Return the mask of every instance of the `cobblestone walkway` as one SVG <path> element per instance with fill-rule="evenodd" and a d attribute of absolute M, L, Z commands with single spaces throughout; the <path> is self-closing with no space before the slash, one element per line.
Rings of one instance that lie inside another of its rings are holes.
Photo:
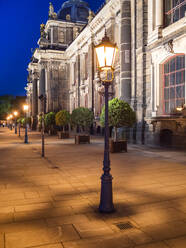
<path fill-rule="evenodd" d="M 184 152 L 153 149 L 137 146 L 129 146 L 129 153 L 111 154 L 111 165 L 112 169 L 114 202 L 116 210 L 113 214 L 100 214 L 98 211 L 100 187 L 100 178 L 102 171 L 103 149 L 103 139 L 94 138 L 90 145 L 75 145 L 73 139 L 65 140 L 59 140 L 55 137 L 46 137 L 46 158 L 41 158 L 40 135 L 35 132 L 29 133 L 29 144 L 23 144 L 23 132 L 21 138 L 6 128 L 0 128 L 0 248 L 125 248 L 186 248 L 186 156 Z M 118 224 L 123 224 L 123 229 L 118 229 Z"/>

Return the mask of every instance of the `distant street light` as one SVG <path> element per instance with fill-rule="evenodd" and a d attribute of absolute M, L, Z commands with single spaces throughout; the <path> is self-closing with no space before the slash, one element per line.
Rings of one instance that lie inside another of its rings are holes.
<path fill-rule="evenodd" d="M 17 134 L 17 120 L 18 112 L 17 111 L 13 111 L 15 112 L 13 113 L 15 117 L 15 134 Z"/>
<path fill-rule="evenodd" d="M 23 109 L 25 113 L 25 136 L 24 143 L 27 144 L 28 144 L 28 139 L 27 126 L 27 119 L 26 121 L 27 114 L 27 110 L 28 112 L 29 106 L 28 105 L 24 105 L 23 108 Z"/>
<path fill-rule="evenodd" d="M 116 45 L 110 42 L 109 37 L 108 38 L 105 32 L 105 37 L 103 38 L 101 43 L 95 47 L 96 52 L 98 61 L 98 66 L 100 73 L 100 78 L 105 88 L 105 124 L 104 151 L 103 172 L 104 172 L 101 178 L 101 195 L 100 200 L 99 211 L 102 212 L 109 213 L 114 211 L 113 197 L 112 188 L 112 176 L 110 173 L 110 169 L 109 146 L 109 131 L 108 108 L 108 94 L 109 96 L 108 90 L 114 78 L 114 65 L 117 49 Z"/>
<path fill-rule="evenodd" d="M 39 96 L 39 100 L 41 101 L 42 110 L 41 115 L 41 129 L 42 145 L 42 157 L 46 156 L 45 155 L 45 137 L 44 133 L 45 129 L 44 118 L 44 114 L 45 110 L 44 110 L 45 108 L 46 96 L 42 94 L 42 95 Z"/>

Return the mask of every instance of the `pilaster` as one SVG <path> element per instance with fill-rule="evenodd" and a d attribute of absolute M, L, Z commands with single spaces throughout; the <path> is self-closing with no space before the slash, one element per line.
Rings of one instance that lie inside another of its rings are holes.
<path fill-rule="evenodd" d="M 129 0 L 121 0 L 121 37 L 120 44 L 121 42 L 120 61 L 121 65 L 120 76 L 121 79 L 120 84 L 121 84 L 120 91 L 120 98 L 124 100 L 129 103 L 130 103 L 131 97 L 131 1 Z"/>

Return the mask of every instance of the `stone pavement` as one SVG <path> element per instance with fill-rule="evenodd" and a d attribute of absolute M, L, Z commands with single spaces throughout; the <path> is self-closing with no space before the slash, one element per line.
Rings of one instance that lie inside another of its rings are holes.
<path fill-rule="evenodd" d="M 65 140 L 59 140 L 55 137 L 46 137 L 46 158 L 41 158 L 40 143 L 40 135 L 35 132 L 29 133 L 29 144 L 23 144 L 23 132 L 21 138 L 6 128 L 0 128 L 0 248 L 128 248 L 186 248 L 186 156 L 184 152 L 145 148 L 140 146 L 129 146 L 129 153 L 111 154 L 111 163 L 113 179 L 113 190 L 116 212 L 109 214 L 101 214 L 97 210 L 99 204 L 100 178 L 102 171 L 103 149 L 103 139 L 94 137 L 90 145 L 75 145 L 73 139 Z M 125 228 L 121 230 L 116 226 L 122 223 Z"/>

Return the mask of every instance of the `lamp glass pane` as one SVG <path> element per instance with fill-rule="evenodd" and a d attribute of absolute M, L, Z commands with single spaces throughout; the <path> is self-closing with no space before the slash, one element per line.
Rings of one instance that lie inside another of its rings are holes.
<path fill-rule="evenodd" d="M 99 64 L 100 67 L 104 67 L 105 65 L 105 57 L 104 46 L 100 47 L 98 47 L 96 48 L 96 52 Z"/>
<path fill-rule="evenodd" d="M 105 47 L 105 52 L 106 62 L 106 66 L 111 67 L 112 65 L 114 54 L 114 52 L 115 48 L 113 47 Z"/>
<path fill-rule="evenodd" d="M 114 54 L 112 63 L 112 67 L 114 67 L 116 56 L 118 50 L 117 49 L 116 47 L 114 50 Z"/>

